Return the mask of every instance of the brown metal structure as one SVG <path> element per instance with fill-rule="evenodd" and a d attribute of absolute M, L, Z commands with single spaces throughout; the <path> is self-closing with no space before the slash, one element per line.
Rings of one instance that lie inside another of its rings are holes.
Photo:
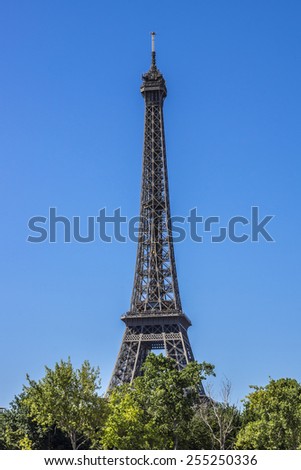
<path fill-rule="evenodd" d="M 121 318 L 125 324 L 126 328 L 119 353 L 109 387 L 111 388 L 133 380 L 140 373 L 141 367 L 148 353 L 153 350 L 164 349 L 166 356 L 175 359 L 180 369 L 194 359 L 187 332 L 191 322 L 182 310 L 177 277 L 170 217 L 170 206 L 163 115 L 163 105 L 167 92 L 165 81 L 156 64 L 156 54 L 154 44 L 154 33 L 152 33 L 152 62 L 149 71 L 142 76 L 143 81 L 141 91 L 145 101 L 145 116 L 144 139 L 142 185 L 141 192 L 139 237 L 134 282 L 130 310 Z"/>

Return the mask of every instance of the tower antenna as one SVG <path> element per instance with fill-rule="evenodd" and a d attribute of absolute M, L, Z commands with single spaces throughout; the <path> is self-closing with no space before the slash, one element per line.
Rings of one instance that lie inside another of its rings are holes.
<path fill-rule="evenodd" d="M 156 59 L 155 42 L 155 37 L 156 33 L 155 32 L 151 32 L 151 43 L 152 59 L 152 65 L 155 66 L 156 66 Z"/>

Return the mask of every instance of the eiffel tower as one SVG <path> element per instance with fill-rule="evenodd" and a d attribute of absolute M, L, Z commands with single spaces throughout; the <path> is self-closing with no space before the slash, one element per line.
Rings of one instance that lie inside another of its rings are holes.
<path fill-rule="evenodd" d="M 179 369 L 183 368 L 194 359 L 187 333 L 187 329 L 191 326 L 191 322 L 182 309 L 177 277 L 170 217 L 170 207 L 163 115 L 163 104 L 167 94 L 166 84 L 163 76 L 156 66 L 155 33 L 151 33 L 152 41 L 152 59 L 149 71 L 142 76 L 143 83 L 140 89 L 145 102 L 145 114 L 143 164 L 140 210 L 140 222 L 136 264 L 133 289 L 130 308 L 129 312 L 121 317 L 126 326 L 124 335 L 119 353 L 109 386 L 109 389 L 124 383 L 131 383 L 136 376 L 140 374 L 141 367 L 149 352 L 153 350 L 165 350 L 166 356 L 174 359 Z"/>

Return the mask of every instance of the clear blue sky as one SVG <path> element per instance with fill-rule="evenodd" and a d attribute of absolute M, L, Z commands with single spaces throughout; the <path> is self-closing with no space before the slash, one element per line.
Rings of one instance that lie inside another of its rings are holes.
<path fill-rule="evenodd" d="M 28 235 L 27 220 L 34 215 L 47 216 L 49 207 L 56 207 L 59 214 L 67 216 L 95 216 L 100 208 L 106 207 L 109 214 L 118 206 L 128 217 L 137 215 L 139 208 L 144 103 L 139 91 L 142 73 L 148 69 L 150 61 L 150 31 L 157 31 L 157 64 L 167 80 L 168 94 L 164 107 L 172 214 L 186 216 L 190 208 L 196 207 L 202 216 L 219 215 L 225 223 L 233 215 L 249 216 L 251 206 L 258 205 L 262 215 L 275 214 L 269 229 L 276 242 L 234 244 L 230 241 L 219 244 L 193 242 L 189 238 L 175 247 L 180 288 L 184 310 L 191 320 L 190 339 L 196 359 L 215 364 L 219 382 L 225 375 L 232 382 L 234 402 L 241 399 L 249 392 L 249 384 L 265 385 L 269 378 L 292 377 L 300 379 L 300 270 L 300 163 L 301 3 L 297 0 L 208 0 L 132 2 L 91 0 L 13 1 L 1 3 L 0 18 L 0 76 L 1 250 L 0 406 L 6 406 L 21 390 L 27 372 L 36 380 L 44 374 L 44 366 L 69 357 L 77 368 L 86 359 L 101 368 L 104 390 L 112 372 L 125 327 L 119 317 L 129 308 L 136 254 L 135 243 L 116 243 L 64 244 L 61 236 L 56 244 L 31 244 L 26 241 Z"/>

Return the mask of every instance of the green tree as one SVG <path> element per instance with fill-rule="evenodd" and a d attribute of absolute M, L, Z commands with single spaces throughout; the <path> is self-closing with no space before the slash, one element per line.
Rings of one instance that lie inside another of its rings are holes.
<path fill-rule="evenodd" d="M 145 419 L 143 412 L 136 398 L 136 395 L 129 385 L 125 384 L 111 391 L 108 403 L 108 416 L 103 433 L 102 442 L 102 446 L 106 449 L 125 449 L 129 450 L 134 449 L 144 449 L 145 443 L 144 429 Z"/>
<path fill-rule="evenodd" d="M 99 441 L 105 417 L 106 404 L 104 399 L 97 394 L 100 387 L 99 369 L 91 367 L 88 361 L 85 361 L 80 369 L 74 370 L 70 360 L 66 362 L 62 361 L 56 364 L 53 371 L 47 367 L 45 376 L 38 382 L 32 380 L 27 376 L 29 386 L 24 387 L 25 394 L 24 403 L 28 410 L 29 417 L 44 430 L 54 425 L 68 437 L 70 441 L 72 449 L 86 448 L 93 447 Z"/>
<path fill-rule="evenodd" d="M 0 450 L 4 450 L 8 448 L 7 447 L 5 440 L 5 421 L 4 414 L 2 411 L 0 414 Z"/>
<path fill-rule="evenodd" d="M 285 450 L 293 450 L 301 447 L 301 384 L 294 379 L 286 378 L 276 380 L 270 379 L 269 384 L 265 387 L 251 386 L 255 391 L 247 396 L 244 402 L 243 422 L 243 426 L 238 434 L 235 447 L 238 449 L 274 450 L 272 449 Z"/>
<path fill-rule="evenodd" d="M 130 386 L 120 387 L 113 390 L 109 398 L 109 416 L 104 430 L 102 443 L 104 448 L 151 449 L 170 449 L 187 448 L 187 435 L 189 428 L 189 424 L 194 414 L 194 405 L 199 399 L 199 389 L 201 380 L 214 373 L 214 368 L 211 364 L 205 363 L 199 364 L 195 362 L 190 363 L 179 372 L 175 361 L 160 355 L 150 353 L 142 367 L 142 375 L 136 378 Z M 122 406 L 128 402 L 129 407 Z M 122 425 L 127 422 L 131 425 Z"/>
<path fill-rule="evenodd" d="M 69 449 L 71 448 L 70 444 L 60 430 L 59 430 L 53 425 L 44 430 L 40 425 L 33 421 L 29 414 L 29 410 L 25 402 L 26 393 L 23 391 L 20 395 L 16 396 L 6 411 L 0 415 L 0 440 L 2 448 L 10 450 L 36 449 L 37 450 L 60 449 Z"/>
<path fill-rule="evenodd" d="M 184 449 L 196 450 L 205 449 L 212 449 L 212 437 L 210 431 L 208 427 L 200 416 L 197 404 L 194 408 L 194 413 L 191 419 L 188 424 L 186 434 L 182 437 L 181 442 L 181 448 Z"/>

